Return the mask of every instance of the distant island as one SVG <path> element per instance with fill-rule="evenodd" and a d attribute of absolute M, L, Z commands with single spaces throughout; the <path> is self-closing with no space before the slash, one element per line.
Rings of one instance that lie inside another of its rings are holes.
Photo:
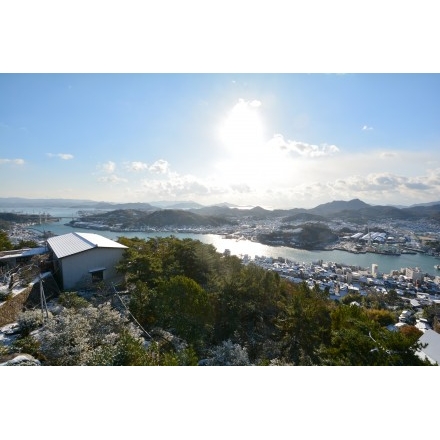
<path fill-rule="evenodd" d="M 8 198 L 0 200 L 0 208 L 7 210 L 9 206 L 41 209 L 44 215 L 44 209 L 67 207 L 76 210 L 76 216 L 66 224 L 73 228 L 120 232 L 162 232 L 215 234 L 239 240 L 245 239 L 268 245 L 311 250 L 336 249 L 356 253 L 371 252 L 392 255 L 421 252 L 436 256 L 440 254 L 440 202 L 403 207 L 370 205 L 358 199 L 325 203 L 310 209 L 296 208 L 284 210 L 280 209 L 270 210 L 259 206 L 242 208 L 226 203 L 209 206 L 202 206 L 193 202 L 157 202 L 161 207 L 148 203 L 128 203 L 120 204 L 67 199 L 26 199 Z M 10 222 L 41 222 L 41 214 L 11 213 L 3 212 L 0 220 L 8 218 Z M 62 219 L 45 215 L 45 221 L 58 221 Z"/>
<path fill-rule="evenodd" d="M 179 233 L 210 233 L 222 235 L 228 238 L 246 239 L 273 246 L 284 246 L 308 250 L 335 249 L 358 253 L 372 252 L 391 255 L 399 255 L 403 253 L 430 252 L 435 256 L 440 250 L 439 237 L 425 240 L 422 244 L 412 242 L 405 230 L 420 232 L 438 231 L 440 220 L 440 204 L 403 208 L 387 206 L 372 206 L 356 199 L 347 202 L 336 201 L 318 206 L 312 209 L 270 210 L 259 207 L 244 209 L 225 206 L 216 206 L 187 209 L 170 209 L 150 208 L 141 210 L 137 209 L 117 209 L 104 212 L 85 211 L 82 216 L 67 223 L 70 227 L 121 232 L 148 232 L 169 231 Z"/>

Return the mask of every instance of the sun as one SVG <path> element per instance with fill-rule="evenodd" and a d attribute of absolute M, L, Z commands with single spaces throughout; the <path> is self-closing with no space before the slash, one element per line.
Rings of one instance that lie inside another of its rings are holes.
<path fill-rule="evenodd" d="M 261 102 L 256 100 L 252 101 L 247 101 L 240 99 L 226 116 L 219 128 L 219 135 L 224 149 L 222 158 L 216 162 L 216 175 L 223 185 L 227 185 L 235 191 L 244 194 L 248 194 L 252 191 L 259 191 L 264 183 L 279 179 L 284 163 L 278 164 L 278 157 L 276 152 L 271 151 L 265 138 L 265 125 L 260 114 Z"/>
<path fill-rule="evenodd" d="M 240 155 L 254 151 L 262 146 L 264 142 L 264 125 L 258 111 L 262 103 L 256 100 L 252 101 L 247 101 L 240 99 L 231 110 L 221 125 L 219 131 L 221 141 L 226 148 L 235 154 Z"/>

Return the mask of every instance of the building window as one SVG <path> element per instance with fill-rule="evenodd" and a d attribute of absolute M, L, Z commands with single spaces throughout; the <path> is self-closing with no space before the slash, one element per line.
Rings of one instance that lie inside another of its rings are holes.
<path fill-rule="evenodd" d="M 93 269 L 88 272 L 91 274 L 92 279 L 92 283 L 98 283 L 104 280 L 104 272 L 105 268 L 96 268 L 98 269 Z"/>

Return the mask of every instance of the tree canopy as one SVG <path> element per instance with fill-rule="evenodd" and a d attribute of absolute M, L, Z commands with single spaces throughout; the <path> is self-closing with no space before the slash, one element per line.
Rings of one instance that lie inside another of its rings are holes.
<path fill-rule="evenodd" d="M 40 338 L 32 342 L 28 331 L 20 346 L 28 346 L 47 365 L 326 365 L 430 365 L 418 357 L 420 331 L 413 327 L 414 331 L 389 331 L 387 325 L 397 318 L 392 312 L 383 309 L 379 298 L 362 298 L 361 306 L 331 300 L 327 292 L 301 284 L 294 284 L 274 272 L 262 268 L 252 263 L 244 265 L 238 257 L 218 253 L 213 246 L 189 239 L 180 240 L 172 237 L 144 239 L 123 237 L 118 240 L 128 247 L 117 268 L 126 279 L 116 304 L 113 289 L 87 300 L 74 293 L 63 293 L 58 304 L 63 309 L 44 323 L 34 321 L 41 329 Z M 102 296 L 104 303 L 96 303 Z"/>

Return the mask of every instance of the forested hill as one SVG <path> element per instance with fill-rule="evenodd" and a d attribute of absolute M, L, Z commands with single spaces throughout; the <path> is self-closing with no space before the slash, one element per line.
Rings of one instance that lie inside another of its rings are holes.
<path fill-rule="evenodd" d="M 272 271 L 268 271 L 254 264 L 243 265 L 237 257 L 219 254 L 213 246 L 189 239 L 180 240 L 175 237 L 156 237 L 148 240 L 120 237 L 119 241 L 128 247 L 118 267 L 125 279 L 116 292 L 114 286 L 102 284 L 73 292 L 62 292 L 49 318 L 43 320 L 41 310 L 30 308 L 18 317 L 19 337 L 9 349 L 0 345 L 0 360 L 12 352 L 28 353 L 44 365 L 255 365 L 292 366 L 323 365 L 430 365 L 418 357 L 420 330 L 410 325 L 398 331 L 389 331 L 387 325 L 396 322 L 401 305 L 399 295 L 371 293 L 364 297 L 348 295 L 340 301 L 332 301 L 327 292 L 301 284 L 293 284 Z M 389 310 L 387 306 L 393 300 L 397 310 Z"/>
<path fill-rule="evenodd" d="M 40 209 L 51 207 L 69 207 L 73 209 L 105 210 L 118 213 L 125 212 L 128 218 L 133 212 L 140 213 L 144 216 L 164 210 L 167 214 L 160 214 L 157 218 L 153 216 L 149 220 L 157 226 L 182 225 L 203 226 L 208 224 L 214 226 L 230 222 L 242 218 L 248 218 L 259 220 L 290 217 L 305 214 L 316 216 L 325 220 L 338 220 L 366 223 L 370 221 L 386 219 L 395 220 L 419 220 L 424 219 L 440 223 L 440 201 L 406 207 L 399 207 L 388 205 L 370 205 L 358 199 L 354 199 L 346 201 L 338 200 L 325 203 L 309 209 L 304 208 L 278 209 L 270 210 L 258 206 L 248 209 L 243 209 L 227 204 L 204 206 L 191 202 L 176 202 L 170 205 L 171 202 L 145 203 L 114 203 L 67 199 L 38 199 L 0 198 L 0 208 L 5 209 L 17 209 L 21 206 L 32 207 Z M 201 217 L 191 217 L 185 214 L 191 213 Z M 176 215 L 176 211 L 183 213 Z M 100 222 L 100 217 L 95 220 Z"/>
<path fill-rule="evenodd" d="M 440 222 L 440 204 L 436 205 L 407 208 L 398 208 L 390 206 L 371 206 L 359 200 L 355 200 L 347 202 L 334 202 L 322 205 L 312 209 L 269 210 L 259 207 L 245 210 L 221 206 L 217 206 L 194 209 L 157 209 L 148 211 L 143 209 L 121 209 L 111 210 L 103 213 L 91 214 L 81 217 L 81 221 L 105 225 L 111 228 L 118 227 L 122 229 L 141 229 L 146 227 L 157 228 L 178 228 L 217 227 L 236 224 L 243 219 L 248 219 L 252 221 L 261 221 L 275 219 L 283 219 L 283 221 L 322 221 L 339 220 L 361 224 L 379 220 L 410 220 L 414 221 L 423 219 L 434 222 Z M 74 226 L 75 221 L 70 221 L 71 225 Z"/>
<path fill-rule="evenodd" d="M 129 209 L 115 210 L 104 213 L 89 215 L 81 219 L 88 222 L 93 222 L 105 224 L 111 227 L 118 226 L 122 228 L 133 229 L 144 227 L 193 227 L 210 226 L 214 227 L 231 224 L 233 222 L 225 218 L 209 215 L 201 215 L 185 210 L 164 209 L 151 212 Z M 69 222 L 74 224 L 74 221 Z"/>
<path fill-rule="evenodd" d="M 349 201 L 335 201 L 319 205 L 314 208 L 308 209 L 297 208 L 285 210 L 280 209 L 272 210 L 268 210 L 260 207 L 244 210 L 233 208 L 214 206 L 191 210 L 194 213 L 200 213 L 228 218 L 234 217 L 239 218 L 249 217 L 255 219 L 261 219 L 282 218 L 291 220 L 295 219 L 326 220 L 337 220 L 350 221 L 358 223 L 365 223 L 375 220 L 419 220 L 424 219 L 437 222 L 440 222 L 440 203 L 423 206 L 401 208 L 385 205 L 370 205 L 358 199 L 354 199 Z"/>

